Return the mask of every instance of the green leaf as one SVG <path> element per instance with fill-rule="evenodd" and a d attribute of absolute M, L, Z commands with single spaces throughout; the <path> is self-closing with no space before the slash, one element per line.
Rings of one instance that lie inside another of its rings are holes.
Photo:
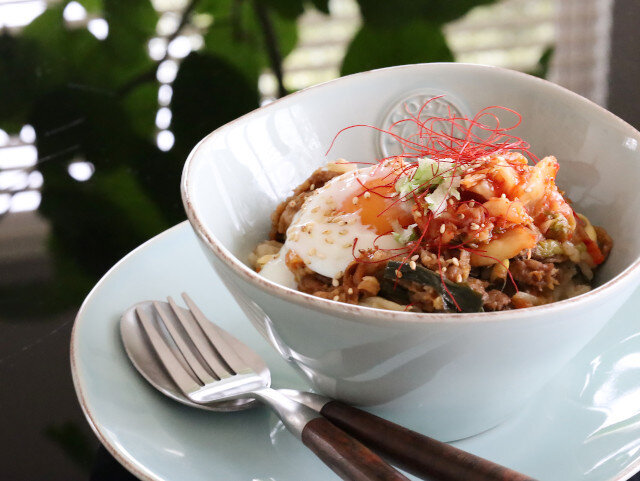
<path fill-rule="evenodd" d="M 26 123 L 26 119 L 32 103 L 38 92 L 40 83 L 38 73 L 38 47 L 37 43 L 27 39 L 13 37 L 6 33 L 0 36 L 0 106 L 0 127 L 10 131 L 17 132 L 20 127 Z"/>
<path fill-rule="evenodd" d="M 122 5 L 123 0 L 105 0 L 105 18 L 109 24 L 109 36 L 103 41 L 98 40 L 85 28 L 68 28 L 63 19 L 63 4 L 51 7 L 24 29 L 21 36 L 36 43 L 40 49 L 35 59 L 38 63 L 39 87 L 40 91 L 46 91 L 47 87 L 68 86 L 86 90 L 98 89 L 115 92 L 119 86 L 153 67 L 153 61 L 147 56 L 146 41 L 153 34 L 158 15 L 145 0 L 136 0 Z M 131 9 L 126 8 L 131 2 Z"/>
<path fill-rule="evenodd" d="M 294 20 L 304 12 L 304 1 L 300 0 L 252 0 L 256 2 L 264 1 L 265 5 L 284 18 Z"/>
<path fill-rule="evenodd" d="M 412 20 L 423 20 L 431 23 L 442 24 L 450 22 L 463 16 L 476 6 L 494 3 L 496 0 L 419 0 L 396 0 L 392 2 L 375 0 L 358 0 L 363 18 L 366 23 L 387 28 L 391 26 L 402 26 Z"/>
<path fill-rule="evenodd" d="M 545 78 L 547 77 L 553 55 L 554 51 L 554 46 L 549 46 L 544 49 L 540 58 L 534 68 L 527 73 L 534 76 L 541 78 Z"/>
<path fill-rule="evenodd" d="M 158 85 L 154 82 L 150 82 L 141 85 L 130 91 L 122 100 L 123 107 L 128 113 L 128 117 L 133 121 L 131 125 L 135 132 L 143 138 L 151 139 L 156 129 L 155 122 L 155 117 L 158 110 Z"/>
<path fill-rule="evenodd" d="M 96 278 L 103 274 L 115 261 L 152 236 L 163 231 L 170 226 L 157 206 L 153 204 L 143 191 L 129 169 L 125 167 L 119 167 L 115 169 L 97 169 L 91 179 L 85 182 L 77 182 L 69 177 L 65 179 L 60 171 L 56 177 L 49 175 L 43 187 L 42 213 L 52 221 L 52 231 L 55 241 L 53 245 L 57 251 L 57 257 L 72 259 L 81 266 L 83 271 Z M 66 168 L 66 163 L 60 166 Z"/>
<path fill-rule="evenodd" d="M 259 96 L 256 85 L 248 80 L 239 70 L 225 60 L 209 54 L 193 53 L 184 59 L 173 86 L 174 90 L 172 103 L 173 117 L 173 129 L 176 139 L 176 149 L 184 154 L 189 152 L 201 138 L 218 127 L 258 107 L 259 103 Z"/>
<path fill-rule="evenodd" d="M 77 0 L 90 14 L 101 14 L 103 9 L 103 0 Z"/>
<path fill-rule="evenodd" d="M 84 28 L 70 29 L 66 27 L 63 18 L 63 3 L 48 9 L 23 30 L 21 37 L 36 43 L 40 49 L 35 58 L 38 63 L 39 85 L 41 91 L 49 86 L 65 85 L 71 83 L 79 85 L 87 83 L 93 86 L 107 87 L 112 79 L 109 70 L 103 67 L 103 63 L 98 53 L 100 42 Z M 86 68 L 91 64 L 93 68 Z"/>
<path fill-rule="evenodd" d="M 263 24 L 259 21 L 253 2 L 245 1 L 222 0 L 206 13 L 212 13 L 214 17 L 213 23 L 204 37 L 206 51 L 226 60 L 244 74 L 250 82 L 257 83 L 259 76 L 265 68 L 271 67 L 271 63 L 268 53 L 266 36 Z M 284 16 L 273 8 L 267 8 L 267 14 L 275 39 L 275 46 L 283 60 L 292 51 L 297 42 L 297 26 L 295 18 Z"/>
<path fill-rule="evenodd" d="M 341 68 L 341 75 L 345 75 L 372 69 L 398 65 L 427 62 L 453 61 L 453 55 L 439 26 L 428 22 L 415 20 L 405 25 L 401 29 L 375 27 L 367 24 L 363 25 L 349 46 Z"/>
<path fill-rule="evenodd" d="M 36 130 L 39 154 L 42 161 L 39 167 L 45 178 L 44 190 L 56 188 L 54 194 L 63 196 L 65 189 L 72 190 L 78 186 L 67 174 L 66 165 L 76 157 L 95 164 L 98 177 L 107 171 L 124 166 L 130 171 L 143 191 L 163 213 L 166 225 L 181 221 L 184 217 L 178 188 L 185 155 L 161 152 L 154 144 L 146 130 L 153 127 L 147 124 L 146 118 L 154 119 L 151 104 L 146 112 L 135 109 L 135 105 L 123 106 L 114 96 L 97 92 L 80 92 L 68 89 L 60 89 L 40 98 L 29 120 Z M 135 100 L 138 90 L 146 90 L 148 95 L 154 89 L 151 85 L 137 88 L 129 100 Z M 46 197 L 42 206 L 46 214 Z M 114 195 L 118 195 L 118 189 L 114 189 Z M 81 185 L 93 186 L 90 182 Z"/>
<path fill-rule="evenodd" d="M 319 11 L 326 14 L 329 14 L 329 0 L 310 0 L 311 5 L 312 5 Z"/>
<path fill-rule="evenodd" d="M 116 72 L 118 79 L 131 78 L 152 67 L 153 63 L 148 55 L 147 46 L 148 40 L 155 35 L 155 30 L 158 19 L 158 15 L 149 0 L 104 0 L 104 16 L 109 26 L 109 35 L 104 41 L 103 50 L 105 56 L 112 62 L 112 67 Z"/>

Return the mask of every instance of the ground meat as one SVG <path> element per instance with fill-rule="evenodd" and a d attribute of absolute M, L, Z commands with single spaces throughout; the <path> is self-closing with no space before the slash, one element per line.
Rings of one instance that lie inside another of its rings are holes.
<path fill-rule="evenodd" d="M 386 265 L 386 259 L 388 255 L 381 251 L 370 251 L 362 254 L 366 262 L 360 262 L 354 261 L 348 266 L 343 275 L 341 281 L 341 285 L 344 289 L 348 302 L 357 303 L 360 299 L 372 296 L 376 296 L 380 290 L 380 285 L 379 280 Z"/>
<path fill-rule="evenodd" d="M 409 300 L 412 306 L 423 312 L 441 312 L 444 308 L 443 300 L 439 293 L 431 286 L 424 285 L 411 282 L 401 282 L 400 284 L 409 291 Z"/>
<path fill-rule="evenodd" d="M 378 277 L 382 277 L 382 272 L 387 262 L 376 262 L 378 256 L 383 254 L 379 251 L 362 254 L 367 258 L 369 262 L 352 262 L 339 278 L 334 279 L 318 274 L 307 267 L 299 256 L 292 252 L 288 253 L 285 259 L 287 266 L 293 274 L 296 280 L 298 290 L 315 296 L 353 304 L 358 304 L 360 300 L 377 295 L 381 289 Z"/>
<path fill-rule="evenodd" d="M 508 295 L 497 289 L 487 289 L 490 285 L 490 283 L 479 279 L 470 277 L 467 282 L 470 288 L 482 295 L 483 305 L 484 309 L 488 311 L 496 311 L 508 309 L 511 307 L 511 299 Z"/>
<path fill-rule="evenodd" d="M 467 281 L 467 285 L 473 290 L 482 295 L 484 301 L 487 295 L 486 288 L 489 284 L 488 282 L 483 280 L 471 277 Z"/>
<path fill-rule="evenodd" d="M 508 309 L 511 305 L 511 299 L 508 295 L 498 290 L 494 289 L 486 292 L 486 299 L 484 295 L 483 297 L 484 309 L 490 311 L 498 311 Z"/>
<path fill-rule="evenodd" d="M 445 255 L 440 257 L 440 263 L 436 254 L 429 251 L 424 248 L 420 253 L 420 263 L 424 266 L 433 271 L 438 273 L 442 268 L 442 274 L 451 281 L 459 283 L 464 282 L 468 279 L 471 268 L 470 263 L 470 254 L 467 250 L 454 251 L 450 251 Z"/>
<path fill-rule="evenodd" d="M 317 188 L 321 187 L 327 182 L 341 173 L 323 168 L 319 168 L 309 178 L 295 189 L 293 194 L 280 204 L 273 213 L 271 218 L 272 222 L 272 228 L 270 234 L 270 239 L 284 242 L 285 238 L 285 234 L 294 216 L 299 210 L 307 197 Z"/>
<path fill-rule="evenodd" d="M 558 277 L 559 269 L 552 263 L 541 262 L 533 259 L 520 259 L 511 261 L 509 269 L 515 281 L 540 292 L 546 289 L 553 290 L 559 282 Z"/>

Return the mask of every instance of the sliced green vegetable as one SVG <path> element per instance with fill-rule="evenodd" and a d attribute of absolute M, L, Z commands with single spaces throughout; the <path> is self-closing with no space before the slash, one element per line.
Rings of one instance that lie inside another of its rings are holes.
<path fill-rule="evenodd" d="M 418 235 L 417 224 L 412 224 L 405 229 L 402 229 L 399 231 L 393 233 L 394 239 L 399 243 L 404 245 L 417 239 Z"/>
<path fill-rule="evenodd" d="M 402 175 L 395 185 L 395 190 L 403 196 L 413 193 L 420 193 L 435 186 L 433 191 L 425 196 L 425 200 L 430 210 L 436 215 L 442 212 L 446 207 L 446 202 L 450 196 L 460 200 L 460 194 L 458 190 L 460 183 L 460 175 L 461 169 L 454 166 L 453 160 L 445 159 L 438 161 L 426 157 L 418 160 L 418 166 L 411 176 Z"/>
<path fill-rule="evenodd" d="M 408 264 L 403 265 L 399 262 L 395 261 L 389 261 L 385 269 L 384 274 L 385 279 L 393 280 L 397 279 L 396 271 L 398 271 L 402 274 L 401 281 L 407 281 L 429 286 L 435 289 L 442 297 L 444 304 L 446 310 L 452 312 L 479 312 L 483 311 L 483 304 L 482 295 L 470 288 L 467 284 L 455 283 L 445 278 L 443 287 L 443 280 L 439 274 L 422 266 L 416 266 L 415 270 L 410 268 Z"/>
<path fill-rule="evenodd" d="M 547 236 L 551 236 L 557 239 L 562 240 L 566 240 L 568 237 L 571 229 L 567 220 L 563 215 L 558 213 L 554 213 L 551 217 L 552 220 L 546 234 Z"/>
<path fill-rule="evenodd" d="M 429 158 L 423 158 L 418 160 L 418 166 L 411 176 L 402 175 L 395 185 L 395 190 L 403 196 L 412 193 L 419 193 L 431 186 L 440 184 L 443 180 L 439 173 L 440 166 L 437 161 Z"/>
<path fill-rule="evenodd" d="M 564 250 L 561 243 L 559 241 L 551 239 L 546 239 L 541 241 L 536 245 L 534 254 L 538 257 L 545 258 L 552 257 L 556 255 L 560 255 L 564 253 Z"/>

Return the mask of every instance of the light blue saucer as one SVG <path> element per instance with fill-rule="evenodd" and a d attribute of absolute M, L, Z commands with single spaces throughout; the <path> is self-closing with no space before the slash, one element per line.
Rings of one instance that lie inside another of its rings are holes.
<path fill-rule="evenodd" d="M 162 396 L 141 377 L 129 362 L 119 338 L 119 317 L 133 303 L 188 293 L 211 319 L 254 348 L 271 367 L 274 386 L 306 389 L 306 383 L 276 353 L 253 328 L 208 264 L 189 225 L 182 223 L 151 240 L 132 252 L 111 269 L 89 294 L 77 316 L 71 342 L 71 365 L 77 395 L 89 422 L 102 443 L 124 466 L 141 479 L 159 481 L 323 481 L 337 478 L 300 443 L 293 438 L 265 407 L 234 413 L 216 413 L 189 408 Z M 516 415 L 500 426 L 454 445 L 545 481 L 623 481 L 640 469 L 640 289 L 592 342 Z"/>

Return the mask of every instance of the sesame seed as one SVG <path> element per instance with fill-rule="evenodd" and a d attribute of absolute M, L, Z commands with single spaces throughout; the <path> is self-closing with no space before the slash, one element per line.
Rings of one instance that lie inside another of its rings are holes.
<path fill-rule="evenodd" d="M 366 191 L 364 194 L 364 198 L 367 199 L 371 197 L 371 195 L 369 191 Z"/>
<path fill-rule="evenodd" d="M 346 235 L 348 231 L 346 229 L 342 229 L 337 233 L 340 235 Z"/>
<path fill-rule="evenodd" d="M 532 254 L 532 250 L 530 249 L 528 249 L 527 254 L 527 259 L 531 259 Z"/>
<path fill-rule="evenodd" d="M 335 278 L 333 279 L 332 280 L 332 286 L 337 287 L 339 286 L 339 280 Z"/>
<path fill-rule="evenodd" d="M 324 239 L 325 243 L 330 244 L 334 244 L 334 240 L 328 237 L 327 237 Z"/>
<path fill-rule="evenodd" d="M 465 215 L 461 213 L 457 216 L 461 219 L 464 219 L 465 217 Z"/>
<path fill-rule="evenodd" d="M 411 261 L 410 260 L 409 265 L 412 270 L 416 270 L 416 268 L 417 266 L 415 261 Z"/>
<path fill-rule="evenodd" d="M 446 228 L 444 224 L 443 223 L 440 227 L 440 233 L 443 234 L 445 232 Z"/>
<path fill-rule="evenodd" d="M 402 278 L 402 273 L 398 270 L 396 270 L 396 274 L 397 278 Z"/>
<path fill-rule="evenodd" d="M 356 197 L 355 195 L 352 199 L 352 203 L 355 205 L 357 205 L 359 200 L 358 199 L 357 195 Z"/>
<path fill-rule="evenodd" d="M 473 208 L 474 206 L 475 208 L 475 203 L 474 201 L 470 201 L 469 206 Z"/>
<path fill-rule="evenodd" d="M 333 297 L 334 302 L 335 301 L 339 301 L 340 298 L 339 295 L 337 295 Z"/>
<path fill-rule="evenodd" d="M 419 259 L 419 255 L 415 254 L 417 255 L 412 256 L 411 259 L 413 261 L 415 261 Z"/>
<path fill-rule="evenodd" d="M 474 243 L 471 243 L 469 246 L 472 248 L 478 248 L 478 244 Z"/>
<path fill-rule="evenodd" d="M 322 232 L 323 235 L 327 235 L 331 233 L 331 230 L 327 229 Z"/>
<path fill-rule="evenodd" d="M 311 184 L 310 189 L 310 191 L 313 191 L 315 188 L 315 184 Z"/>
<path fill-rule="evenodd" d="M 353 288 L 348 288 L 347 294 L 348 293 L 350 295 L 352 295 L 354 291 L 353 292 Z"/>
<path fill-rule="evenodd" d="M 337 223 L 341 226 L 347 225 L 347 222 L 343 220 L 341 220 Z"/>
<path fill-rule="evenodd" d="M 320 208 L 318 207 L 314 207 L 311 211 L 312 213 L 316 213 L 318 212 Z"/>
<path fill-rule="evenodd" d="M 456 282 L 460 283 L 461 281 L 462 283 L 462 275 L 460 274 L 459 273 L 456 277 Z"/>
<path fill-rule="evenodd" d="M 475 231 L 476 230 L 480 229 L 479 225 L 476 223 L 471 223 L 470 228 L 470 229 Z"/>
<path fill-rule="evenodd" d="M 353 246 L 353 243 L 347 243 L 342 247 L 349 248 Z"/>
<path fill-rule="evenodd" d="M 422 213 L 420 211 L 416 211 L 415 214 L 416 217 L 422 217 Z"/>
<path fill-rule="evenodd" d="M 455 266 L 459 266 L 459 262 L 458 258 L 455 258 L 455 257 L 451 259 L 451 261 Z"/>
<path fill-rule="evenodd" d="M 501 198 L 505 199 L 506 198 L 506 194 L 504 193 L 502 193 Z"/>
<path fill-rule="evenodd" d="M 342 277 L 344 273 L 342 272 L 344 271 L 340 271 L 336 274 L 335 278 L 338 279 Z"/>
<path fill-rule="evenodd" d="M 442 273 L 446 273 L 447 269 L 446 265 L 445 267 L 442 267 L 441 271 Z"/>
<path fill-rule="evenodd" d="M 316 254 L 316 249 L 314 248 L 310 248 L 308 252 L 308 255 L 313 256 Z"/>

